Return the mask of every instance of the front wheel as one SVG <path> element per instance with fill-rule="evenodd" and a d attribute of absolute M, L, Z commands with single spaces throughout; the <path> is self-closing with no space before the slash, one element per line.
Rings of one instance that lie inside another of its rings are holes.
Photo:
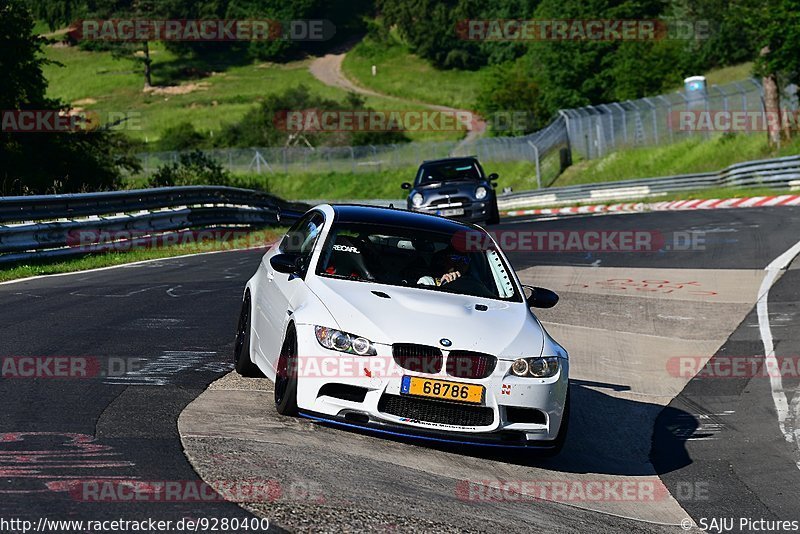
<path fill-rule="evenodd" d="M 274 397 L 276 409 L 279 414 L 287 416 L 297 415 L 297 342 L 294 329 L 290 329 L 287 333 L 280 355 L 276 372 L 275 389 L 275 393 Z"/>
<path fill-rule="evenodd" d="M 255 378 L 263 378 L 264 376 L 256 365 L 251 361 L 250 354 L 251 322 L 250 314 L 251 306 L 250 295 L 248 292 L 244 299 L 237 328 L 234 352 L 234 362 L 237 373 L 244 377 Z"/>
<path fill-rule="evenodd" d="M 487 219 L 486 224 L 491 225 L 499 224 L 500 220 L 499 215 L 499 210 L 496 199 L 495 199 L 492 204 L 489 210 L 489 215 Z"/>

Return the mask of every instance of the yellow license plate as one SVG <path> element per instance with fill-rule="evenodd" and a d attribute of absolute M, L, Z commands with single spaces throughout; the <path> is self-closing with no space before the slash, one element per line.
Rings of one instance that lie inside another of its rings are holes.
<path fill-rule="evenodd" d="M 479 404 L 483 401 L 484 393 L 484 386 L 479 385 L 459 383 L 447 381 L 408 376 L 403 376 L 401 384 L 401 393 L 411 395 L 427 397 L 450 401 Z"/>

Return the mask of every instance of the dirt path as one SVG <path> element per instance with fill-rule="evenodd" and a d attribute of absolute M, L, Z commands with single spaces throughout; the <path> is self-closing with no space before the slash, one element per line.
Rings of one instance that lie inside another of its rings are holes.
<path fill-rule="evenodd" d="M 462 121 L 468 131 L 462 142 L 469 142 L 481 137 L 486 130 L 486 122 L 472 111 L 437 105 L 397 97 L 376 92 L 358 85 L 346 77 L 342 70 L 342 66 L 346 53 L 330 54 L 317 58 L 310 64 L 309 69 L 312 75 L 324 84 L 368 96 L 378 97 L 408 102 L 424 106 L 437 111 L 466 113 L 473 119 Z"/>

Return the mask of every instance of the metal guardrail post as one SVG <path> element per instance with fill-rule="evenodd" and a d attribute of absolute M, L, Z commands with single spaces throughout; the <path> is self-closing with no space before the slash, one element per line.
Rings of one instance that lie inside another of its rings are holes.
<path fill-rule="evenodd" d="M 542 189 L 541 180 L 540 162 L 539 155 L 539 151 L 537 146 L 533 142 L 527 141 L 534 151 L 535 165 L 536 171 L 537 185 L 537 189 Z"/>

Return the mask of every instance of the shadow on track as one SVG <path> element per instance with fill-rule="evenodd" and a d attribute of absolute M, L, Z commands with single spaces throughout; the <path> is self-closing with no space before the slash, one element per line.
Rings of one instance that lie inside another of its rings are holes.
<path fill-rule="evenodd" d="M 560 454 L 552 458 L 545 458 L 535 450 L 521 450 L 437 443 L 411 438 L 380 435 L 382 439 L 408 443 L 431 449 L 490 460 L 566 473 L 595 473 L 612 475 L 647 476 L 657 474 L 649 458 L 654 438 L 662 444 L 658 451 L 669 451 L 669 458 L 659 458 L 659 473 L 680 468 L 692 462 L 685 448 L 685 438 L 692 435 L 698 424 L 691 414 L 674 408 L 611 396 L 592 388 L 605 388 L 617 391 L 627 391 L 627 386 L 576 380 L 570 380 L 571 406 L 570 426 L 565 444 Z M 367 429 L 344 428 L 324 423 L 314 423 L 334 427 L 339 431 L 372 435 L 379 435 Z M 671 425 L 675 421 L 681 421 L 680 432 L 674 432 Z"/>

